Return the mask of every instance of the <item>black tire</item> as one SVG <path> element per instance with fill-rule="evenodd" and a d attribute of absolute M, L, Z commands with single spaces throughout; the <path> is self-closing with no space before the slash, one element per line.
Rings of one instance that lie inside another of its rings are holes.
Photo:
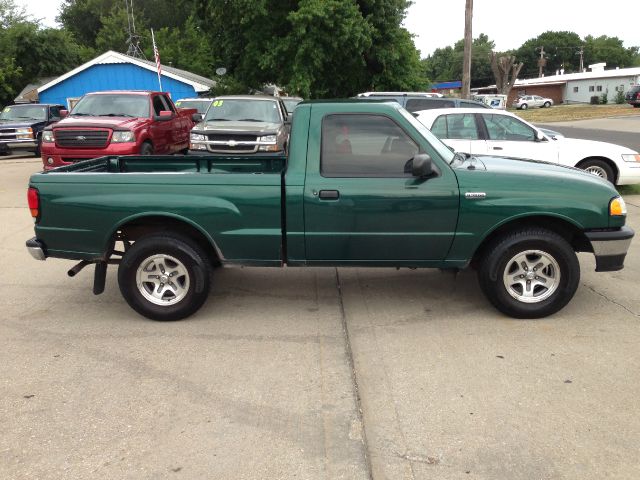
<path fill-rule="evenodd" d="M 121 293 L 127 302 L 135 311 L 148 318 L 160 321 L 170 321 L 183 319 L 195 313 L 206 301 L 210 287 L 210 263 L 206 254 L 196 243 L 181 235 L 170 233 L 158 233 L 144 237 L 135 242 L 123 257 L 118 270 L 118 281 Z M 143 282 L 138 286 L 138 275 L 150 275 L 158 271 L 157 284 Z M 163 281 L 172 286 L 162 293 L 162 298 L 151 300 L 156 294 L 155 285 L 164 286 Z M 156 262 L 162 262 L 165 267 L 155 268 L 154 257 Z M 186 274 L 176 273 L 176 277 L 168 278 L 179 269 Z M 178 294 L 174 294 L 174 289 Z"/>
<path fill-rule="evenodd" d="M 478 276 L 481 289 L 489 301 L 500 311 L 514 318 L 531 319 L 549 316 L 563 308 L 573 297 L 579 284 L 580 276 L 579 262 L 575 253 L 567 241 L 556 233 L 540 228 L 530 228 L 507 234 L 497 239 L 485 250 L 486 256 L 482 259 Z M 518 299 L 525 297 L 524 285 L 517 286 L 515 278 L 520 277 L 517 273 L 519 268 L 524 273 L 516 259 L 519 255 L 525 256 L 529 268 L 526 273 L 535 276 L 530 280 L 524 275 L 516 281 L 531 285 L 529 302 Z M 553 260 L 547 268 L 542 268 L 538 271 L 530 266 L 535 265 L 540 269 L 540 260 L 549 261 L 549 257 Z M 555 288 L 548 288 L 542 285 L 537 274 L 551 279 L 547 285 Z"/>
<path fill-rule="evenodd" d="M 551 106 L 550 101 L 549 103 L 548 101 L 544 103 L 543 108 L 549 108 Z"/>
<path fill-rule="evenodd" d="M 633 104 L 634 109 L 635 108 L 639 108 L 640 106 L 640 104 Z"/>
<path fill-rule="evenodd" d="M 41 155 L 41 138 L 39 135 L 36 140 L 37 142 L 36 148 L 34 152 L 34 156 L 36 157 L 40 157 Z"/>
<path fill-rule="evenodd" d="M 147 155 L 153 155 L 154 151 L 153 145 L 149 142 L 144 142 L 141 146 L 140 151 L 140 155 L 146 156 Z"/>
<path fill-rule="evenodd" d="M 528 105 L 525 103 L 521 105 L 520 108 L 520 109 L 525 110 L 528 108 Z"/>
<path fill-rule="evenodd" d="M 604 178 L 614 184 L 615 184 L 615 174 L 613 169 L 606 161 L 598 159 L 592 159 L 584 162 L 579 165 L 579 169 L 580 168 L 600 177 Z"/>

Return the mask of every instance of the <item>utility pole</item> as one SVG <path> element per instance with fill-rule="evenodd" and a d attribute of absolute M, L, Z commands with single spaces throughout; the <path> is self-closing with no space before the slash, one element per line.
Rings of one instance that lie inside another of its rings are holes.
<path fill-rule="evenodd" d="M 580 56 L 580 64 L 579 71 L 581 74 L 584 70 L 583 61 L 584 48 L 582 45 L 578 53 Z"/>
<path fill-rule="evenodd" d="M 465 13 L 465 24 L 464 43 L 463 62 L 462 85 L 461 97 L 465 99 L 470 99 L 471 62 L 472 44 L 472 26 L 473 4 L 473 0 L 466 0 Z"/>
<path fill-rule="evenodd" d="M 543 71 L 544 67 L 546 64 L 546 60 L 544 57 L 544 46 L 543 46 L 541 47 L 540 48 L 540 57 L 538 61 L 539 71 L 539 77 L 543 77 Z"/>

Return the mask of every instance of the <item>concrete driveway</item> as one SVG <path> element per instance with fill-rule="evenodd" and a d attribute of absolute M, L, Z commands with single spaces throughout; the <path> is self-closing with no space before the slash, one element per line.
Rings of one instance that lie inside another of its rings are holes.
<path fill-rule="evenodd" d="M 428 270 L 356 269 L 223 269 L 217 274 L 210 299 L 197 316 L 178 323 L 156 323 L 137 316 L 120 298 L 113 268 L 109 273 L 106 293 L 93 297 L 89 268 L 73 279 L 64 274 L 72 263 L 57 260 L 33 261 L 23 244 L 33 234 L 25 194 L 28 176 L 40 168 L 38 160 L 0 162 L 0 256 L 3 260 L 0 336 L 0 478 L 13 479 L 281 479 L 632 479 L 640 469 L 640 357 L 637 352 L 640 339 L 640 249 L 635 239 L 623 271 L 595 274 L 593 256 L 581 253 L 582 281 L 574 300 L 549 320 L 515 321 L 496 312 L 481 295 L 474 273 L 447 274 Z M 627 196 L 630 226 L 640 228 L 640 196 Z"/>

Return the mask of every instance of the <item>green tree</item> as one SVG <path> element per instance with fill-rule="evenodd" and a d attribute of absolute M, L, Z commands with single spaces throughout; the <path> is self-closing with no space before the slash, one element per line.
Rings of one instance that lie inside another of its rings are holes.
<path fill-rule="evenodd" d="M 555 74 L 556 70 L 564 69 L 565 73 L 576 72 L 579 70 L 579 56 L 577 55 L 583 43 L 580 37 L 574 32 L 563 31 L 557 32 L 551 31 L 547 31 L 536 37 L 528 40 L 514 52 L 517 59 L 524 64 L 523 68 L 521 72 L 521 77 L 529 78 L 538 76 L 538 64 L 540 56 L 541 48 L 544 47 L 546 63 L 542 71 L 547 75 Z"/>
<path fill-rule="evenodd" d="M 590 35 L 584 38 L 584 64 L 585 68 L 590 64 L 605 62 L 608 68 L 618 67 L 622 68 L 634 66 L 634 63 L 638 56 L 638 47 L 625 48 L 622 41 L 619 38 L 606 36 L 594 37 Z"/>

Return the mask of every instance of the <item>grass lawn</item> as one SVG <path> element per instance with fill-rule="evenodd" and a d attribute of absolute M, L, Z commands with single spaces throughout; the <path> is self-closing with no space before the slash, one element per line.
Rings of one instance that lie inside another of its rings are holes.
<path fill-rule="evenodd" d="M 548 108 L 534 108 L 526 110 L 509 110 L 531 123 L 540 123 L 570 121 L 579 120 L 620 116 L 633 115 L 640 115 L 640 109 L 627 104 L 589 105 L 578 104 L 580 105 L 559 105 Z"/>
<path fill-rule="evenodd" d="M 626 185 L 618 186 L 617 188 L 620 194 L 623 195 L 640 195 L 640 185 L 635 184 L 637 185 Z"/>

